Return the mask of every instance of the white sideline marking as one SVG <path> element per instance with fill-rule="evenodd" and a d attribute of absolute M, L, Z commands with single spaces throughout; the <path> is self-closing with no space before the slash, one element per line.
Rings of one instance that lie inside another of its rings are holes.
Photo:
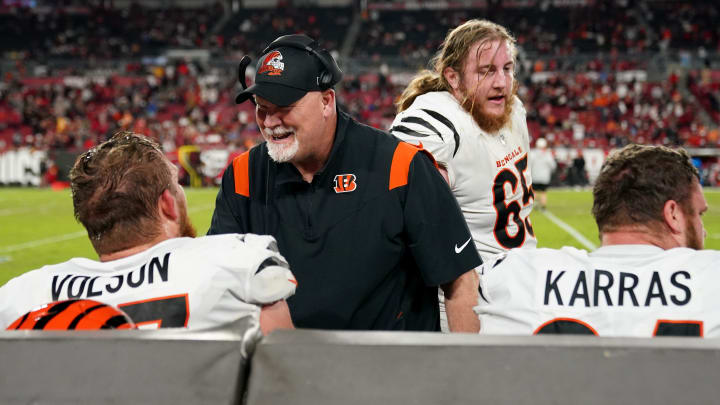
<path fill-rule="evenodd" d="M 589 250 L 594 250 L 598 247 L 596 245 L 586 238 L 575 229 L 569 225 L 547 210 L 537 210 L 542 213 L 556 225 L 564 230 L 572 236 Z"/>
<path fill-rule="evenodd" d="M 0 247 L 0 253 L 6 253 L 40 246 L 77 238 L 88 235 L 85 230 L 76 232 L 27 242 L 20 244 Z M 206 210 L 213 207 L 213 205 L 204 205 L 196 207 L 190 208 L 189 207 L 188 212 L 193 212 Z"/>
<path fill-rule="evenodd" d="M 0 253 L 6 253 L 29 248 L 32 248 L 44 245 L 58 242 L 73 239 L 87 235 L 87 232 L 85 230 L 67 234 L 59 235 L 52 237 L 36 240 L 20 244 L 0 247 Z"/>
<path fill-rule="evenodd" d="M 29 206 L 21 208 L 17 208 L 3 209 L 0 210 L 0 216 L 7 216 L 26 213 L 31 212 L 46 212 L 51 209 L 52 209 L 60 204 L 47 204 L 49 205 L 33 206 Z"/>

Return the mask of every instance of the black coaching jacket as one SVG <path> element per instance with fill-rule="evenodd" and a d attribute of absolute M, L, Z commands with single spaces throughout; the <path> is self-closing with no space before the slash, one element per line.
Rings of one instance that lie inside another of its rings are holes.
<path fill-rule="evenodd" d="M 384 132 L 361 124 L 339 111 L 334 143 L 327 164 L 308 184 L 291 163 L 275 163 L 269 158 L 265 142 L 237 157 L 225 171 L 208 234 L 233 233 L 269 234 L 276 238 L 280 252 L 288 261 L 298 283 L 296 294 L 287 300 L 296 327 L 334 329 L 439 330 L 437 286 L 451 281 L 482 263 L 472 242 L 459 253 L 455 248 L 469 240 L 471 236 L 457 203 L 448 186 L 437 170 L 431 156 L 415 146 L 402 142 Z"/>

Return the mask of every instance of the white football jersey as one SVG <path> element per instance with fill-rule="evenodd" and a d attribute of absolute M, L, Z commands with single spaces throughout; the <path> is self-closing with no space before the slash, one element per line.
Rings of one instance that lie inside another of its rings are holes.
<path fill-rule="evenodd" d="M 496 134 L 490 135 L 482 130 L 449 92 L 431 92 L 417 97 L 409 108 L 397 115 L 390 129 L 392 134 L 409 143 L 420 144 L 433 155 L 436 160 L 447 166 L 450 187 L 460 206 L 480 255 L 484 261 L 507 249 L 523 247 L 536 247 L 536 242 L 529 218 L 533 203 L 532 179 L 528 163 L 529 141 L 525 110 L 520 100 L 515 96 L 511 121 Z"/>
<path fill-rule="evenodd" d="M 720 251 L 708 250 L 698 251 L 686 248 L 663 249 L 649 245 L 614 245 L 602 247 L 591 253 L 573 248 L 520 250 L 516 249 L 498 257 L 496 263 L 484 263 L 480 270 L 480 301 L 475 310 L 480 320 L 482 334 L 510 335 L 526 335 L 544 333 L 583 333 L 614 337 L 646 337 L 668 335 L 682 335 L 716 337 L 720 335 Z"/>
<path fill-rule="evenodd" d="M 202 328 L 220 325 L 250 314 L 259 320 L 260 306 L 284 299 L 294 294 L 296 283 L 285 259 L 278 253 L 275 240 L 270 236 L 228 234 L 191 238 L 178 238 L 166 240 L 138 254 L 108 262 L 100 262 L 84 258 L 75 258 L 63 263 L 45 266 L 12 279 L 0 289 L 0 330 L 4 329 L 23 314 L 49 302 L 76 298 L 86 298 L 117 306 L 129 314 L 140 328 L 173 327 Z"/>

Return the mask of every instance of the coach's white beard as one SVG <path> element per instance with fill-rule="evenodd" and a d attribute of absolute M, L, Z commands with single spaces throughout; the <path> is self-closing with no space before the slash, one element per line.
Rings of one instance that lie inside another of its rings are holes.
<path fill-rule="evenodd" d="M 268 153 L 271 159 L 278 163 L 287 162 L 293 159 L 297 153 L 299 148 L 299 143 L 293 129 L 286 127 L 277 127 L 275 128 L 266 128 L 262 131 L 265 139 L 268 150 Z M 273 135 L 281 135 L 289 132 L 293 132 L 293 138 L 291 143 L 287 144 L 280 144 L 272 142 Z"/>

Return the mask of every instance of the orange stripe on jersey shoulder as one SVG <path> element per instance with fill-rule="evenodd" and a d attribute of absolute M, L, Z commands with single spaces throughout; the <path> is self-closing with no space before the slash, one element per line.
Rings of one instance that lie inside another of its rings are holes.
<path fill-rule="evenodd" d="M 389 190 L 406 185 L 408 181 L 409 170 L 410 164 L 413 158 L 418 151 L 425 153 L 432 161 L 436 168 L 438 167 L 436 162 L 432 155 L 426 150 L 422 149 L 422 145 L 415 145 L 404 142 L 399 142 L 396 148 L 392 159 L 389 184 Z"/>
<path fill-rule="evenodd" d="M 249 182 L 249 157 L 250 151 L 247 151 L 233 159 L 233 169 L 235 185 L 235 192 L 248 198 L 250 193 Z"/>

